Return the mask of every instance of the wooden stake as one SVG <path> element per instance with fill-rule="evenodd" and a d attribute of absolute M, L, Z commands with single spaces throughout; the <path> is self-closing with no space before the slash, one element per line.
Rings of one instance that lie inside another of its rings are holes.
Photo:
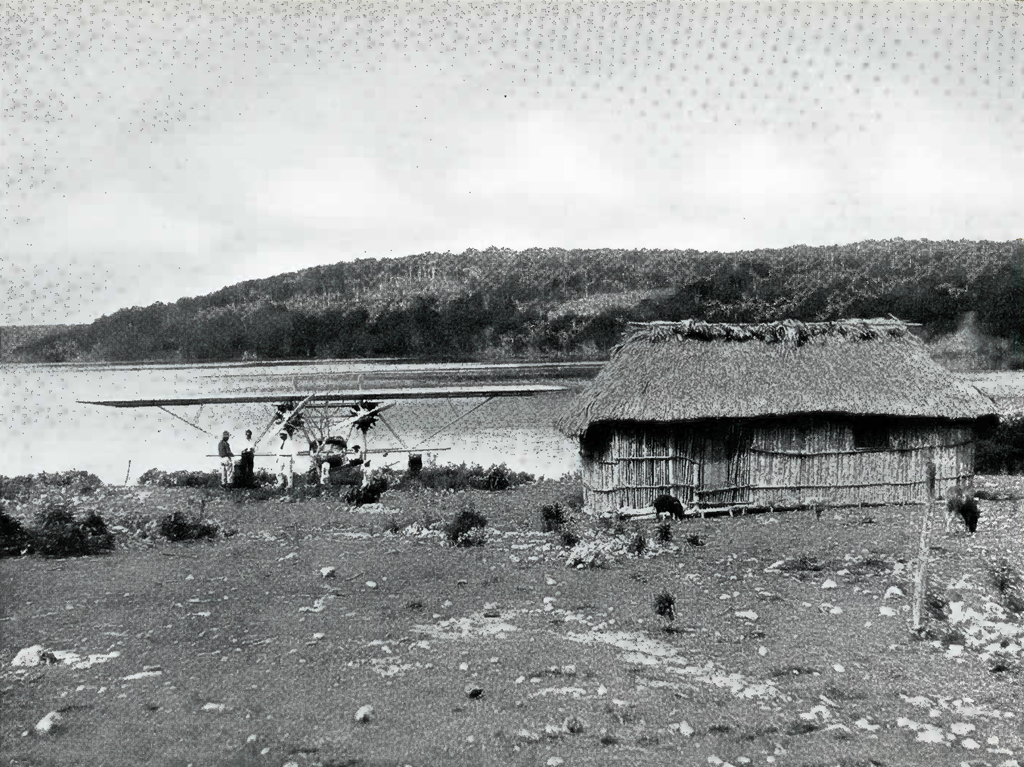
<path fill-rule="evenodd" d="M 128 464 L 125 481 L 124 484 L 128 486 L 129 480 L 131 464 L 131 461 L 129 458 Z"/>
<path fill-rule="evenodd" d="M 919 632 L 922 628 L 922 610 L 927 584 L 926 572 L 929 548 L 929 541 L 932 513 L 932 508 L 934 504 L 936 467 L 933 459 L 930 455 L 926 467 L 926 477 L 927 499 L 924 510 L 922 523 L 919 553 L 914 583 L 915 589 L 913 605 L 912 631 Z"/>

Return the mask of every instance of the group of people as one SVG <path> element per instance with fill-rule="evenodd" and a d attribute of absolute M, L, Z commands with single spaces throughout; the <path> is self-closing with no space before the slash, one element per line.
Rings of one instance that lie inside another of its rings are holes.
<path fill-rule="evenodd" d="M 236 464 L 235 457 L 229 442 L 231 435 L 228 431 L 224 431 L 218 447 L 221 469 L 221 483 L 223 487 L 254 487 L 254 462 L 256 451 L 256 444 L 253 440 L 251 429 L 245 432 L 245 444 Z M 291 489 L 293 485 L 294 465 L 298 452 L 297 443 L 285 429 L 277 435 L 276 443 L 277 469 L 277 486 Z"/>

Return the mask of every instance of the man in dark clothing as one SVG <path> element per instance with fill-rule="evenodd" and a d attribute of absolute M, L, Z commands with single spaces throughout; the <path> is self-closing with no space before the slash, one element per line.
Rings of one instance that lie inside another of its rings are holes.
<path fill-rule="evenodd" d="M 254 467 L 255 445 L 252 439 L 252 431 L 247 429 L 245 433 L 246 439 L 242 450 L 238 468 L 241 474 L 240 479 L 236 482 L 236 486 L 247 487 L 252 487 L 254 484 Z"/>
<path fill-rule="evenodd" d="M 222 487 L 227 488 L 232 485 L 234 476 L 234 469 L 233 454 L 229 445 L 230 433 L 224 430 L 221 440 L 218 445 L 218 454 L 220 458 L 221 468 L 221 477 Z"/>

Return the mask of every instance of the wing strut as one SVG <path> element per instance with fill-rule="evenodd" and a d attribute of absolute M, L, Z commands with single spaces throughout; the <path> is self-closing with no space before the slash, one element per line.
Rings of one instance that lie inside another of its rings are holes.
<path fill-rule="evenodd" d="M 158 408 L 166 413 L 179 420 L 209 436 L 212 438 L 216 439 L 215 435 L 211 434 L 199 426 L 195 423 L 191 422 L 184 418 L 172 412 L 161 405 L 157 405 Z"/>
<path fill-rule="evenodd" d="M 309 395 L 301 401 L 299 405 L 295 407 L 289 415 L 280 425 L 282 429 L 305 407 L 308 402 L 316 396 L 315 393 Z M 276 414 L 275 416 L 255 441 L 254 444 L 258 444 L 274 425 L 276 421 Z"/>
<path fill-rule="evenodd" d="M 452 426 L 472 413 L 490 402 L 495 397 L 487 397 L 484 401 L 478 404 L 459 417 L 450 422 L 417 444 L 416 449 L 428 442 Z"/>

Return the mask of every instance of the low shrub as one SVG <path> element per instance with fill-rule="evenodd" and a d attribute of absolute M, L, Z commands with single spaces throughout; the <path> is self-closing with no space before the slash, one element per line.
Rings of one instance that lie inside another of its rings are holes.
<path fill-rule="evenodd" d="M 992 565 L 990 571 L 990 576 L 993 586 L 997 589 L 1003 606 L 1007 611 L 1016 615 L 1024 613 L 1024 580 L 1016 569 L 1005 557 Z"/>
<path fill-rule="evenodd" d="M 481 545 L 485 542 L 484 529 L 487 524 L 486 518 L 471 507 L 467 506 L 458 512 L 444 527 L 445 537 L 451 545 L 468 547 Z"/>
<path fill-rule="evenodd" d="M 692 546 L 697 547 L 702 547 L 706 545 L 706 542 L 697 534 L 692 534 L 687 537 L 687 543 Z"/>
<path fill-rule="evenodd" d="M 181 471 L 167 472 L 154 468 L 145 472 L 138 478 L 137 483 L 142 486 L 175 487 L 198 487 L 217 488 L 221 485 L 219 472 Z"/>
<path fill-rule="evenodd" d="M 638 531 L 632 538 L 628 547 L 628 552 L 638 557 L 643 555 L 647 551 L 648 547 L 647 539 L 642 531 Z"/>
<path fill-rule="evenodd" d="M 24 475 L 11 478 L 0 476 L 0 499 L 17 500 L 27 497 L 35 487 L 61 488 L 68 488 L 80 494 L 88 494 L 103 486 L 103 482 L 95 475 L 85 471 L 77 470 L 72 470 L 63 472 L 49 473 L 44 472 L 36 475 Z"/>
<path fill-rule="evenodd" d="M 12 517 L 0 507 L 0 558 L 18 556 L 30 548 L 29 534 L 24 528 L 20 521 Z"/>
<path fill-rule="evenodd" d="M 390 484 L 388 476 L 382 472 L 373 472 L 362 485 L 353 486 L 346 494 L 345 499 L 348 503 L 358 506 L 377 503 L 382 495 L 389 489 Z"/>
<path fill-rule="evenodd" d="M 925 598 L 924 603 L 928 612 L 934 620 L 941 621 L 946 621 L 948 617 L 947 613 L 949 606 L 948 600 L 939 594 L 932 593 L 928 593 Z"/>
<path fill-rule="evenodd" d="M 108 530 L 105 522 L 99 514 L 92 512 L 82 520 L 77 520 L 69 507 L 63 504 L 50 504 L 38 514 L 35 526 L 29 533 L 32 552 L 45 556 L 58 557 L 89 556 L 106 552 L 114 549 L 114 536 Z"/>
<path fill-rule="evenodd" d="M 657 615 L 669 621 L 674 621 L 675 615 L 675 598 L 669 591 L 663 591 L 655 596 L 654 601 L 654 610 Z"/>
<path fill-rule="evenodd" d="M 562 546 L 566 548 L 574 548 L 581 540 L 580 536 L 570 529 L 561 529 L 560 538 Z"/>
<path fill-rule="evenodd" d="M 486 469 L 476 464 L 468 466 L 464 463 L 457 466 L 451 465 L 424 467 L 417 473 L 407 472 L 403 475 L 399 488 L 403 489 L 415 487 L 446 491 L 455 491 L 473 489 L 492 491 L 501 491 L 516 486 L 533 482 L 536 478 L 530 473 L 512 471 L 506 464 L 494 465 Z"/>
<path fill-rule="evenodd" d="M 558 502 L 548 505 L 544 505 L 541 509 L 542 532 L 557 532 L 561 530 L 567 520 L 565 512 Z"/>
<path fill-rule="evenodd" d="M 658 525 L 656 532 L 656 538 L 659 543 L 670 543 L 673 537 L 673 530 L 670 522 L 666 521 Z"/>
<path fill-rule="evenodd" d="M 825 565 L 824 563 L 806 554 L 801 554 L 798 557 L 788 560 L 782 565 L 778 569 L 785 572 L 818 572 L 824 569 Z"/>
<path fill-rule="evenodd" d="M 220 528 L 217 524 L 204 519 L 200 515 L 193 513 L 176 511 L 160 519 L 159 526 L 160 534 L 174 542 L 203 539 L 204 538 L 215 538 Z"/>

